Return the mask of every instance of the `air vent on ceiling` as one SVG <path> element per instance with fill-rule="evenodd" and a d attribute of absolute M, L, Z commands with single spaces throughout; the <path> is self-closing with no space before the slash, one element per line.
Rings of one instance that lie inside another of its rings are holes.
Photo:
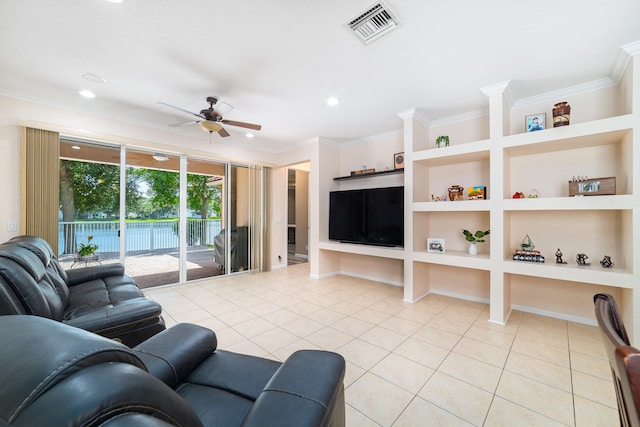
<path fill-rule="evenodd" d="M 365 10 L 347 24 L 357 37 L 367 44 L 399 26 L 400 22 L 396 15 L 392 12 L 388 6 L 381 2 L 378 2 Z"/>

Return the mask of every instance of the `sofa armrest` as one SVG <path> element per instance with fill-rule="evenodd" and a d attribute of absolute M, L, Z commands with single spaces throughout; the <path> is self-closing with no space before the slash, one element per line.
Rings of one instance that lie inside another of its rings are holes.
<path fill-rule="evenodd" d="M 337 427 L 345 425 L 344 379 L 345 371 L 345 362 L 343 357 L 337 353 L 314 350 L 302 350 L 294 353 L 286 360 L 274 375 L 258 398 L 242 425 L 246 427 L 285 427 L 328 426 Z"/>
<path fill-rule="evenodd" d="M 144 363 L 150 373 L 161 380 L 172 388 L 176 387 L 180 382 L 216 350 L 217 344 L 217 338 L 213 331 L 197 325 L 186 323 L 180 323 L 159 333 L 134 347 L 134 352 Z"/>
<path fill-rule="evenodd" d="M 114 276 L 120 276 L 124 275 L 124 266 L 119 263 L 112 263 L 103 265 L 86 267 L 75 269 L 65 270 L 68 278 L 67 283 L 68 286 L 73 286 L 93 280 Z"/>
<path fill-rule="evenodd" d="M 63 323 L 96 333 L 103 334 L 114 329 L 120 329 L 128 326 L 142 323 L 160 317 L 163 308 L 156 302 L 148 298 L 142 296 L 129 300 L 104 306 L 93 307 L 89 304 L 80 306 L 66 311 Z"/>

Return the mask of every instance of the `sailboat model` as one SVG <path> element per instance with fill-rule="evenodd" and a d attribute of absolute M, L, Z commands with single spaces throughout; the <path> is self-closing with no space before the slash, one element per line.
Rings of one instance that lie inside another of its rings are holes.
<path fill-rule="evenodd" d="M 544 263 L 545 259 L 541 254 L 540 251 L 535 250 L 535 246 L 533 242 L 528 235 L 525 235 L 520 245 L 522 249 L 516 250 L 513 256 L 513 260 L 516 261 L 539 262 Z"/>
<path fill-rule="evenodd" d="M 535 250 L 535 246 L 533 242 L 527 234 L 523 239 L 520 246 L 521 246 L 522 250 L 529 251 Z"/>

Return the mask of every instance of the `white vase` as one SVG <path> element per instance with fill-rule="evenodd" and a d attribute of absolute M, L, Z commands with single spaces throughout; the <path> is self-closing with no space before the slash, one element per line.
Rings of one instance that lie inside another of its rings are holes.
<path fill-rule="evenodd" d="M 471 243 L 469 246 L 469 254 L 472 255 L 477 255 L 478 251 L 478 249 L 476 243 Z"/>

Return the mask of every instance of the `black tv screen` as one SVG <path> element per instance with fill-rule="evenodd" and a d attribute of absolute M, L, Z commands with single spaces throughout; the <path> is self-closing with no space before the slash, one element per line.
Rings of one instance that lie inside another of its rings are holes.
<path fill-rule="evenodd" d="M 329 239 L 349 243 L 355 243 L 395 247 L 404 245 L 404 187 L 393 187 L 339 191 L 330 192 L 329 221 Z"/>

